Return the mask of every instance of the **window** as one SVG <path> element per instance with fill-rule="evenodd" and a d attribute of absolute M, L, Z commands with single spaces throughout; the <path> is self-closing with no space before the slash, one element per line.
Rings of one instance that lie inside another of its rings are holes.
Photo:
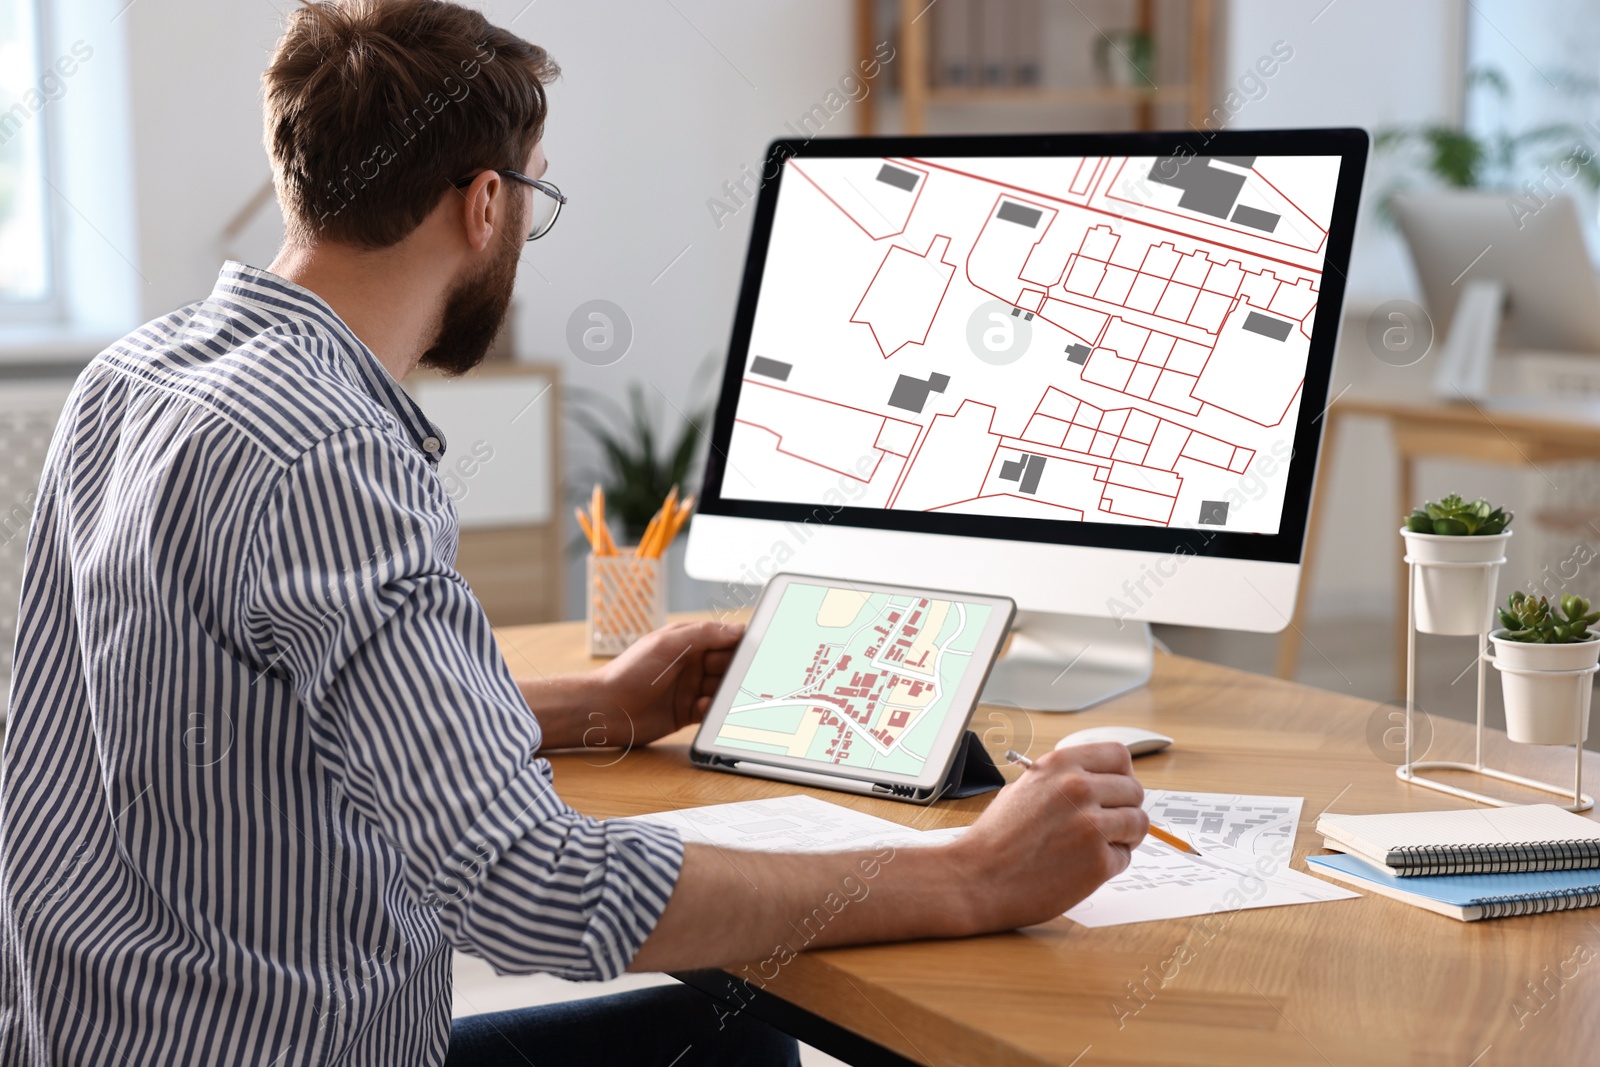
<path fill-rule="evenodd" d="M 48 106 L 64 88 L 54 71 L 40 70 L 44 51 L 37 0 L 0 0 L 0 321 L 52 316 L 56 304 L 55 267 L 47 197 Z"/>
<path fill-rule="evenodd" d="M 1587 0 L 1557 0 L 1541 5 L 1541 18 L 1531 18 L 1523 0 L 1477 0 L 1469 6 L 1466 63 L 1469 74 L 1465 114 L 1467 130 L 1478 138 L 1489 156 L 1482 183 L 1517 194 L 1527 207 L 1558 194 L 1573 196 L 1590 229 L 1591 243 L 1598 235 L 1593 230 L 1600 179 L 1600 121 L 1595 120 L 1600 102 L 1600 81 L 1594 74 L 1600 61 L 1600 12 Z"/>

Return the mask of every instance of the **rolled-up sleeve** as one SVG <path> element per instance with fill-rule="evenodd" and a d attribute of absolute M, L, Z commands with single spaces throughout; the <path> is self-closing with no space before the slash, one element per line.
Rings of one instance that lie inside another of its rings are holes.
<path fill-rule="evenodd" d="M 390 433 L 376 428 L 344 430 L 319 442 L 282 473 L 262 520 L 249 564 L 247 642 L 262 668 L 290 682 L 307 717 L 316 753 L 354 806 L 398 853 L 407 887 L 421 906 L 434 908 L 449 943 L 506 973 L 547 972 L 574 979 L 605 980 L 624 971 L 664 910 L 682 864 L 683 846 L 675 831 L 637 823 L 603 822 L 577 814 L 556 796 L 549 761 L 537 758 L 540 730 L 505 666 L 483 610 L 453 566 L 454 514 L 442 488 L 421 457 L 407 453 Z"/>

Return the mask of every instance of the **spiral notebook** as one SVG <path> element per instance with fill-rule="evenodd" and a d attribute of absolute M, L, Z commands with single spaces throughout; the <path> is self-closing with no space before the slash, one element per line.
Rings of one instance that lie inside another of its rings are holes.
<path fill-rule="evenodd" d="M 1512 874 L 1494 874 L 1396 877 L 1351 855 L 1307 856 L 1307 865 L 1312 871 L 1397 900 L 1466 921 L 1536 914 L 1600 905 L 1600 870 L 1569 870 Z"/>
<path fill-rule="evenodd" d="M 1396 877 L 1555 871 L 1600 868 L 1600 823 L 1551 804 L 1375 815 L 1322 815 L 1316 831 L 1324 836 L 1324 847 L 1352 854 Z"/>

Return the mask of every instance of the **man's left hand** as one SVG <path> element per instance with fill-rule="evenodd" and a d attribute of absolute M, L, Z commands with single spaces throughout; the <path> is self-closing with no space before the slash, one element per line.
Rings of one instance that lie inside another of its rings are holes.
<path fill-rule="evenodd" d="M 597 672 L 606 698 L 626 717 L 618 723 L 616 711 L 607 708 L 611 736 L 600 742 L 609 746 L 643 745 L 702 719 L 725 675 L 735 649 L 744 632 L 743 625 L 708 621 L 679 621 L 649 633 Z"/>

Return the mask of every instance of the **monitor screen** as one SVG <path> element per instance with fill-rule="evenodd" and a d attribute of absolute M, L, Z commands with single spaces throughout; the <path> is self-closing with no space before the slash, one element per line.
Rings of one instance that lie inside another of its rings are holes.
<path fill-rule="evenodd" d="M 1075 139 L 1088 147 L 1146 148 L 1122 153 L 1045 153 L 1046 139 L 1009 138 L 1010 155 L 887 151 L 920 146 L 908 140 L 794 147 L 771 158 L 707 477 L 713 512 L 785 519 L 820 505 L 849 522 L 918 530 L 1148 547 L 1163 544 L 1143 531 L 1191 530 L 1260 558 L 1298 559 L 1311 464 L 1290 462 L 1299 450 L 1314 453 L 1337 323 L 1318 320 L 1319 303 L 1338 309 L 1358 181 L 1339 146 L 1253 154 L 1162 153 L 1159 142 L 1127 136 Z"/>

